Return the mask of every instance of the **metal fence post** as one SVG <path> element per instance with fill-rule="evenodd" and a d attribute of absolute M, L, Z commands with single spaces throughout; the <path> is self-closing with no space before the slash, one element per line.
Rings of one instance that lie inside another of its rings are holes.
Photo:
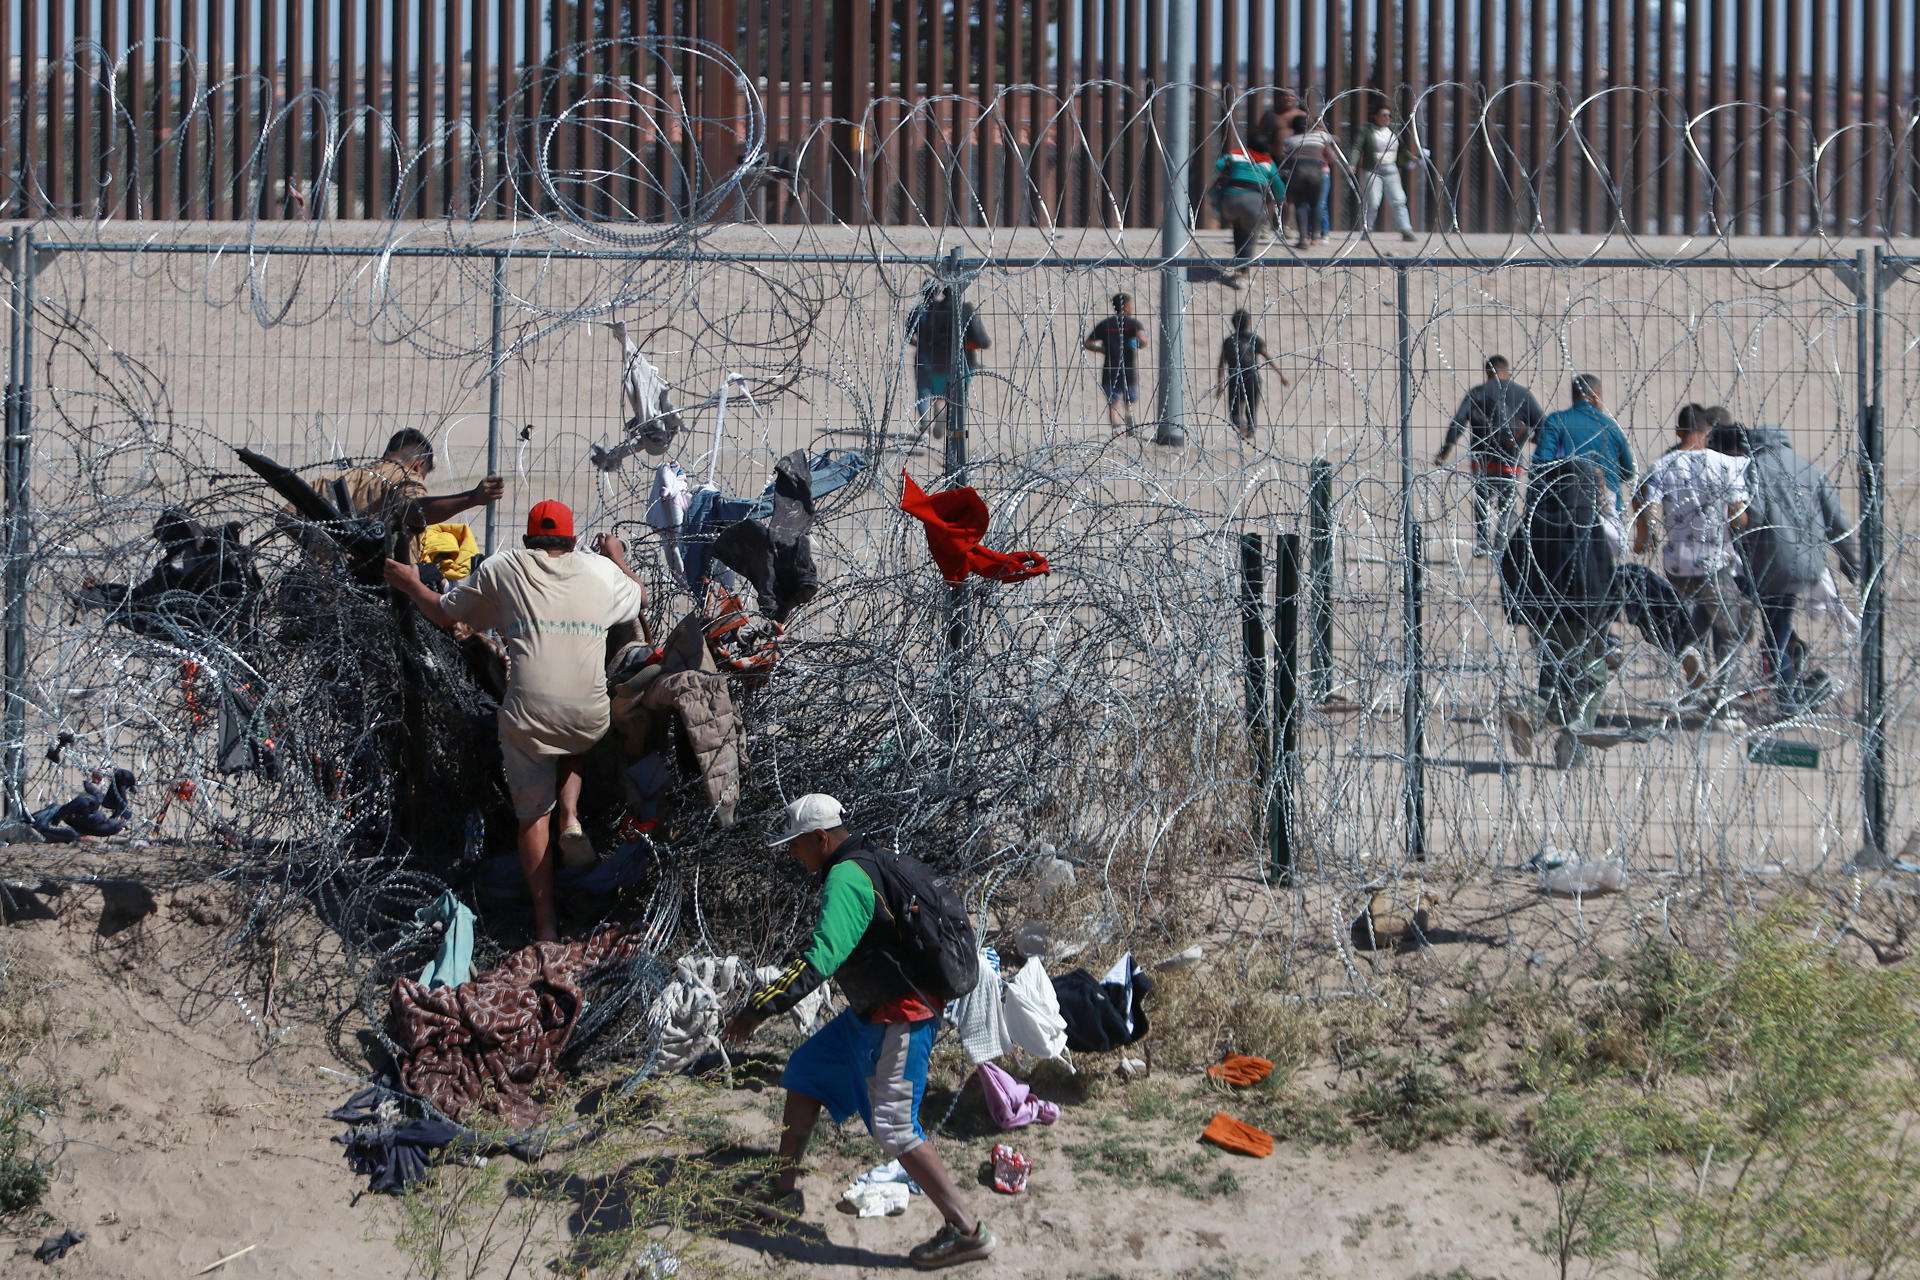
<path fill-rule="evenodd" d="M 1163 154 L 1165 160 L 1160 254 L 1169 263 L 1161 268 L 1161 295 L 1158 342 L 1158 417 L 1154 443 L 1177 446 L 1184 443 L 1184 385 L 1186 287 L 1185 268 L 1172 264 L 1187 251 L 1190 210 L 1187 177 L 1191 148 L 1192 83 L 1195 71 L 1194 6 L 1175 2 L 1167 8 L 1166 82 L 1178 88 L 1168 96 Z"/>
<path fill-rule="evenodd" d="M 948 392 L 946 397 L 947 435 L 945 450 L 946 469 L 955 484 L 964 484 L 968 457 L 967 427 L 968 387 L 971 365 L 965 346 L 966 314 L 964 299 L 965 290 L 958 250 L 949 253 L 944 272 L 948 292 L 950 349 L 948 353 Z"/>
<path fill-rule="evenodd" d="M 505 289 L 505 254 L 497 251 L 493 255 L 493 265 L 488 382 L 488 424 L 486 472 L 489 476 L 498 474 L 498 463 L 502 386 L 501 351 Z M 486 506 L 484 523 L 485 549 L 489 555 L 495 550 L 497 523 L 497 503 Z"/>
<path fill-rule="evenodd" d="M 24 818 L 26 675 L 26 584 L 30 537 L 29 486 L 32 428 L 32 316 L 35 304 L 34 246 L 31 229 L 15 228 L 12 240 L 12 293 L 13 313 L 10 364 L 12 370 L 4 452 L 6 553 L 4 574 L 5 602 L 4 715 L 6 808 L 9 818 Z"/>
<path fill-rule="evenodd" d="M 1270 796 L 1272 743 L 1267 726 L 1267 660 L 1265 636 L 1263 538 L 1259 533 L 1245 533 L 1239 537 L 1238 603 L 1242 627 L 1244 715 L 1255 788 L 1260 798 L 1253 815 L 1256 834 L 1270 815 Z"/>
<path fill-rule="evenodd" d="M 1259 533 L 1246 533 L 1239 538 L 1239 608 L 1242 625 L 1243 657 L 1244 715 L 1255 749 L 1258 770 L 1264 775 L 1266 714 L 1267 662 L 1263 614 L 1264 584 L 1263 539 Z"/>
<path fill-rule="evenodd" d="M 1409 273 L 1403 265 L 1395 267 L 1396 279 L 1400 410 L 1399 430 L 1403 545 L 1403 646 L 1404 664 L 1403 743 L 1405 762 L 1404 808 L 1407 826 L 1406 849 L 1409 859 L 1420 860 L 1425 856 L 1423 749 L 1424 693 L 1421 666 L 1423 660 L 1421 628 L 1422 554 L 1420 533 L 1413 512 L 1413 463 L 1411 439 L 1413 400 Z"/>
<path fill-rule="evenodd" d="M 1294 871 L 1294 780 L 1298 757 L 1298 644 L 1301 546 L 1298 533 L 1287 533 L 1277 539 L 1275 657 L 1272 723 L 1278 744 L 1271 770 L 1267 822 L 1270 875 L 1276 884 L 1291 885 Z"/>
<path fill-rule="evenodd" d="M 1308 547 L 1311 589 L 1308 598 L 1310 646 L 1311 697 L 1316 704 L 1324 704 L 1331 698 L 1332 682 L 1331 656 L 1332 638 L 1331 608 L 1333 548 L 1332 506 L 1333 468 L 1326 459 L 1316 458 L 1310 462 Z"/>
<path fill-rule="evenodd" d="M 968 467 L 967 409 L 970 366 L 965 348 L 965 288 L 958 253 L 957 249 L 948 256 L 945 275 L 948 288 L 950 341 L 948 387 L 944 405 L 947 418 L 946 469 L 952 483 L 964 486 Z M 957 659 L 968 643 L 971 617 L 972 584 L 969 578 L 949 587 L 947 641 L 950 654 Z"/>
<path fill-rule="evenodd" d="M 1860 303 L 1857 336 L 1860 367 L 1860 432 L 1858 465 L 1861 512 L 1861 565 L 1862 597 L 1861 658 L 1863 743 L 1862 782 L 1864 845 L 1861 861 L 1885 864 L 1889 851 L 1884 723 L 1884 630 L 1885 622 L 1882 404 L 1884 385 L 1883 362 L 1885 283 L 1878 247 L 1857 253 L 1856 295 Z"/>

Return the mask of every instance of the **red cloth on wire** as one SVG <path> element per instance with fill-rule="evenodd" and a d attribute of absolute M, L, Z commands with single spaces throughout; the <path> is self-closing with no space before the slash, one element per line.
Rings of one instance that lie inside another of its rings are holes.
<path fill-rule="evenodd" d="M 903 469 L 903 492 L 899 508 L 924 523 L 929 550 L 948 584 L 961 584 L 970 572 L 997 582 L 1015 582 L 1050 572 L 1046 557 L 1034 551 L 1000 552 L 979 545 L 989 523 L 989 513 L 982 497 L 971 487 L 954 488 L 928 496 Z"/>

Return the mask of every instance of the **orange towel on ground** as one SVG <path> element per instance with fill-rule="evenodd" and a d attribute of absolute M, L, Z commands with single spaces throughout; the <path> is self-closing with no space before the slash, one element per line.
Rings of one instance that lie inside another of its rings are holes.
<path fill-rule="evenodd" d="M 1216 1112 L 1203 1132 L 1202 1137 L 1227 1150 L 1262 1158 L 1270 1156 L 1274 1148 L 1274 1141 L 1271 1135 L 1262 1130 L 1235 1119 L 1222 1112 Z"/>
<path fill-rule="evenodd" d="M 1235 1086 L 1248 1086 L 1266 1078 L 1272 1072 L 1273 1064 L 1270 1060 L 1255 1056 L 1240 1054 L 1230 1054 L 1220 1063 L 1207 1069 L 1207 1074 Z"/>

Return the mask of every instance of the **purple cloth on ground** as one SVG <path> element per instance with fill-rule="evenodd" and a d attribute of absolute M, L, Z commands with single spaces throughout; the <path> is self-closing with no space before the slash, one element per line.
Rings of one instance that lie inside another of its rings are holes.
<path fill-rule="evenodd" d="M 1016 1079 L 995 1064 L 986 1061 L 975 1068 L 983 1089 L 989 1116 L 1000 1129 L 1007 1130 L 1026 1126 L 1036 1121 L 1049 1125 L 1055 1122 L 1060 1114 L 1058 1104 L 1033 1097 L 1029 1085 Z"/>

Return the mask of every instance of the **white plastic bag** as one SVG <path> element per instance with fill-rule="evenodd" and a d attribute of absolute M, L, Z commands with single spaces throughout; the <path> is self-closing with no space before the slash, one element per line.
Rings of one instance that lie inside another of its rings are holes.
<path fill-rule="evenodd" d="M 889 1216 L 903 1213 L 907 1207 L 910 1193 L 906 1183 L 867 1183 L 857 1182 L 845 1188 L 841 1200 L 843 1205 L 862 1218 Z"/>
<path fill-rule="evenodd" d="M 1550 894 L 1566 897 L 1597 896 L 1620 892 L 1625 888 L 1625 870 L 1617 861 L 1574 858 L 1557 864 L 1542 863 L 1538 870 L 1540 889 Z"/>

